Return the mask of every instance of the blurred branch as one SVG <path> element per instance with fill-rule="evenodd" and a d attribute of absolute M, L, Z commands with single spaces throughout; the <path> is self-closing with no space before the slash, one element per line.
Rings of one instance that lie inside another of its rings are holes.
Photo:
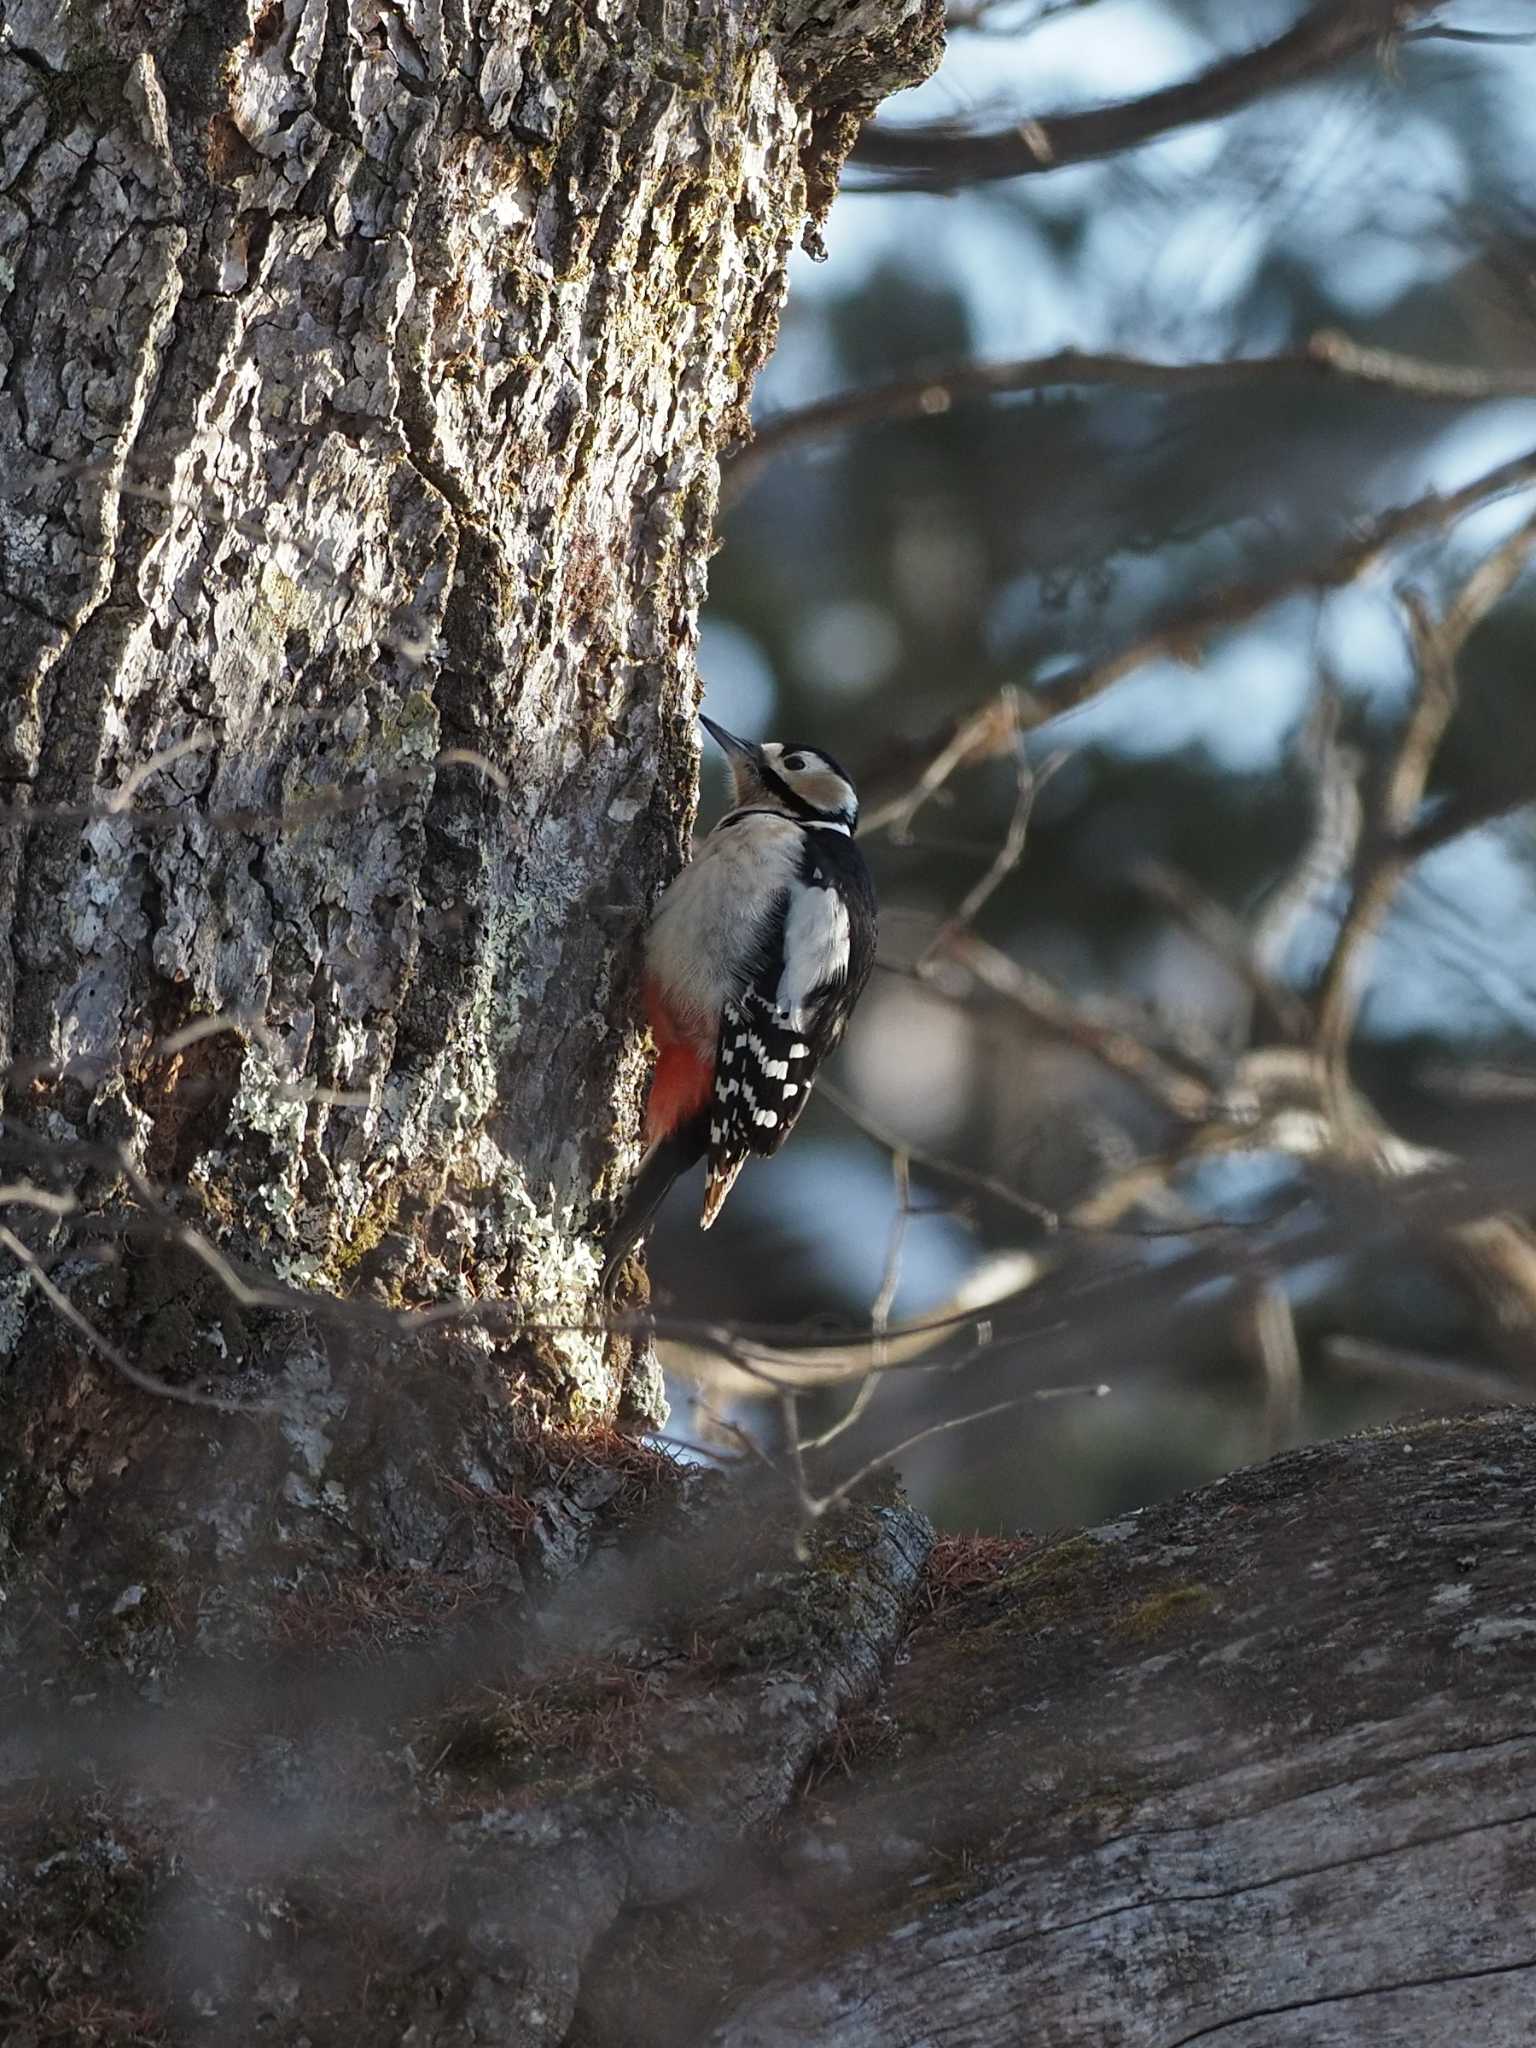
<path fill-rule="evenodd" d="M 1327 1070 L 1340 1082 L 1362 992 L 1364 963 L 1391 902 L 1416 855 L 1409 836 L 1423 801 L 1434 758 L 1457 702 L 1457 661 L 1470 633 L 1519 580 L 1536 545 L 1535 514 L 1475 568 L 1437 621 L 1414 593 L 1404 593 L 1416 658 L 1416 682 L 1410 708 L 1394 751 L 1365 807 L 1347 905 L 1317 989 L 1318 1049 Z"/>
<path fill-rule="evenodd" d="M 268 1412 L 271 1404 L 213 1395 L 169 1383 L 135 1365 L 95 1327 L 48 1275 L 38 1257 L 8 1228 L 0 1225 L 0 1246 L 20 1264 L 34 1285 L 60 1317 L 84 1339 L 89 1348 L 125 1380 L 160 1399 L 229 1414 Z"/>
<path fill-rule="evenodd" d="M 985 874 L 974 884 L 951 915 L 947 917 L 917 962 L 915 971 L 921 976 L 930 963 L 950 949 L 953 943 L 968 931 L 993 894 L 1022 861 L 1034 802 L 1040 789 L 1068 758 L 1063 752 L 1052 755 L 1037 774 L 1032 772 L 1019 727 L 1016 693 L 1008 692 L 1005 699 L 1012 719 L 1016 774 L 1015 804 L 1006 835 Z"/>
<path fill-rule="evenodd" d="M 890 1157 L 897 1203 L 888 1238 L 884 1268 L 870 1312 L 870 1361 L 868 1370 L 847 1410 L 830 1426 L 815 1437 L 799 1441 L 800 1453 L 822 1450 L 859 1422 L 875 1397 L 890 1360 L 889 1333 L 891 1312 L 899 1283 L 906 1236 L 912 1214 L 909 1156 L 903 1148 L 894 1148 Z"/>
<path fill-rule="evenodd" d="M 1536 788 L 1520 791 L 1503 791 L 1490 794 L 1469 794 L 1450 799 L 1404 835 L 1403 848 L 1416 860 L 1459 837 L 1522 811 L 1536 801 Z"/>
<path fill-rule="evenodd" d="M 1317 0 L 1293 26 L 1266 44 L 1219 60 L 1193 78 L 1137 98 L 1088 109 L 1021 119 L 1001 130 L 977 134 L 952 124 L 899 127 L 876 122 L 865 127 L 854 152 L 854 162 L 878 174 L 878 188 L 933 191 L 1052 170 L 1121 153 L 1180 128 L 1229 116 L 1269 94 L 1304 82 L 1388 43 L 1417 16 L 1429 12 L 1439 0 Z"/>
<path fill-rule="evenodd" d="M 838 1505 L 869 1479 L 920 1444 L 962 1428 L 1034 1405 L 1075 1398 L 1104 1399 L 1113 1391 L 1109 1385 L 1101 1382 L 1036 1388 L 1028 1393 L 942 1419 L 915 1432 L 873 1457 L 818 1499 L 802 1495 L 802 1506 L 811 1518 L 817 1518 Z"/>
<path fill-rule="evenodd" d="M 442 768 L 458 765 L 474 768 L 504 793 L 510 790 L 510 780 L 501 768 L 478 750 L 459 747 L 448 748 L 409 768 L 350 785 L 335 785 L 275 807 L 247 806 L 205 811 L 190 794 L 180 804 L 140 805 L 133 799 L 148 777 L 179 760 L 217 744 L 217 735 L 200 733 L 167 748 L 139 767 L 118 789 L 81 804 L 19 802 L 0 805 L 0 830 L 118 821 L 146 829 L 183 829 L 195 821 L 210 830 L 249 833 L 266 828 L 280 833 L 361 810 L 374 802 L 426 792 Z"/>
<path fill-rule="evenodd" d="M 1283 600 L 1310 590 L 1342 589 L 1368 575 L 1391 552 L 1412 541 L 1443 530 L 1469 512 L 1509 494 L 1536 486 L 1536 448 L 1531 448 L 1449 493 L 1429 492 L 1370 521 L 1331 554 L 1288 575 L 1227 586 L 1102 660 L 1082 664 L 1051 680 L 1047 702 L 1049 717 L 1082 704 L 1153 659 L 1170 659 L 1192 666 L 1215 633 L 1250 621 Z"/>
<path fill-rule="evenodd" d="M 1019 1210 L 1046 1231 L 1055 1231 L 1059 1220 L 1054 1212 L 1001 1180 L 980 1171 L 924 1150 L 880 1123 L 830 1082 L 818 1081 L 818 1098 L 833 1105 L 860 1132 L 895 1155 L 898 1151 L 911 1166 Z"/>
<path fill-rule="evenodd" d="M 1265 1456 L 1273 1455 L 1295 1442 L 1300 1416 L 1302 1381 L 1301 1359 L 1291 1304 L 1286 1290 L 1272 1279 L 1259 1280 L 1242 1291 L 1239 1314 L 1241 1333 L 1258 1362 L 1264 1379 L 1265 1395 L 1263 1423 Z"/>
<path fill-rule="evenodd" d="M 1290 867 L 1271 892 L 1254 925 L 1250 943 L 1259 968 L 1277 981 L 1282 978 L 1285 955 L 1310 908 L 1340 888 L 1355 856 L 1361 827 L 1360 762 L 1353 749 L 1341 745 L 1338 738 L 1342 701 L 1337 679 L 1325 669 L 1320 676 L 1314 705 L 1290 750 L 1305 779 L 1312 807 L 1307 837 Z M 1304 1037 L 1311 1037 L 1310 1019 Z"/>
<path fill-rule="evenodd" d="M 1247 988 L 1273 1028 L 1290 1041 L 1300 1041 L 1310 1033 L 1310 1013 L 1301 999 L 1267 972 L 1257 956 L 1252 936 L 1241 920 L 1189 876 L 1165 862 L 1150 857 L 1138 863 L 1131 876 L 1133 883 L 1188 931 Z"/>
<path fill-rule="evenodd" d="M 1400 38 L 1405 42 L 1429 41 L 1433 40 L 1487 46 L 1526 46 L 1536 42 L 1536 31 L 1525 32 L 1458 28 L 1441 25 L 1430 26 L 1408 31 Z"/>
<path fill-rule="evenodd" d="M 1457 1360 L 1354 1337 L 1336 1336 L 1324 1340 L 1322 1350 L 1330 1365 L 1370 1378 L 1396 1383 L 1419 1380 L 1461 1402 L 1506 1401 L 1515 1396 L 1519 1383 L 1506 1373 Z"/>
<path fill-rule="evenodd" d="M 1129 1031 L 1091 1016 L 1082 1005 L 1070 1001 L 1041 977 L 1018 964 L 996 948 L 972 936 L 961 936 L 951 943 L 947 954 L 985 987 L 1054 1036 L 1072 1044 L 1132 1084 L 1166 1112 L 1183 1121 L 1198 1120 L 1209 1114 L 1214 1103 L 1209 1085 L 1180 1072 Z"/>
<path fill-rule="evenodd" d="M 1025 724 L 1042 725 L 1086 703 L 1154 660 L 1169 660 L 1193 667 L 1216 634 L 1246 624 L 1281 602 L 1305 592 L 1343 589 L 1366 576 L 1397 548 L 1446 529 L 1469 512 L 1514 493 L 1536 487 L 1536 446 L 1448 493 L 1430 492 L 1370 519 L 1330 554 L 1286 575 L 1230 585 L 1193 604 L 1104 657 L 1080 663 L 1050 678 L 1048 690 L 1025 693 L 1018 699 Z M 909 757 L 926 758 L 941 750 L 917 787 L 927 795 L 972 754 L 997 752 L 1003 712 L 995 696 L 909 749 Z M 911 815 L 909 802 L 870 811 L 866 830 Z M 944 774 L 934 774 L 938 758 L 946 763 Z M 882 762 L 876 765 L 888 777 L 895 771 Z"/>
<path fill-rule="evenodd" d="M 994 17 L 1017 5 L 1019 0 L 957 0 L 946 12 L 945 28 L 950 33 L 964 31 L 1005 36 L 1011 41 L 1021 41 L 1049 23 L 1083 11 L 1097 0 L 1041 0 L 1035 12 L 1023 21 L 996 24 Z"/>
<path fill-rule="evenodd" d="M 1437 363 L 1358 343 L 1338 331 L 1321 330 L 1301 348 L 1269 356 L 1177 363 L 1111 353 L 1088 353 L 1069 348 L 1047 356 L 990 363 L 964 362 L 832 396 L 766 419 L 723 467 L 725 503 L 734 503 L 767 464 L 791 448 L 873 424 L 942 416 L 959 403 L 1070 386 L 1100 386 L 1165 394 L 1253 387 L 1294 379 L 1351 384 L 1392 395 L 1443 404 L 1470 404 L 1496 399 L 1536 395 L 1536 369 L 1515 367 L 1497 369 Z"/>
<path fill-rule="evenodd" d="M 1015 744 L 1020 724 L 1036 722 L 1038 711 L 1026 719 L 1019 691 L 1006 687 L 976 710 L 956 721 L 948 732 L 920 751 L 929 755 L 920 775 L 904 796 L 881 805 L 865 807 L 861 828 L 865 835 L 887 829 L 894 844 L 911 844 L 911 827 L 920 809 L 941 789 L 958 768 L 976 760 L 991 759 Z"/>

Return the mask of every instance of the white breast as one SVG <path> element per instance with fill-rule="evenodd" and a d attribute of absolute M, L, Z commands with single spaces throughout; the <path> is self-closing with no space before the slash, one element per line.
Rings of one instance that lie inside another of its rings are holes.
<path fill-rule="evenodd" d="M 645 940 L 646 971 L 659 983 L 677 1022 L 694 1034 L 701 1050 L 712 1050 L 725 999 L 742 992 L 762 928 L 771 913 L 780 891 L 797 871 L 801 854 L 801 829 L 786 818 L 758 813 L 712 833 L 696 857 L 665 890 Z"/>

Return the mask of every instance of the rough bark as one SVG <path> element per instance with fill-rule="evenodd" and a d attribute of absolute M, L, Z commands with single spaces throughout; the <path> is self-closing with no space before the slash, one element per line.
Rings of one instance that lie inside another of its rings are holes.
<path fill-rule="evenodd" d="M 1536 1652 L 1532 1581 L 1536 1421 L 1507 1410 L 1307 1449 L 1114 1525 L 1001 1560 L 922 1623 L 846 1779 L 829 1781 L 768 1881 L 752 1886 L 711 1940 L 731 2017 L 701 2032 L 715 2048 L 776 2048 L 834 2040 L 843 2048 L 1015 2048 L 1177 2048 L 1201 2040 L 1242 2048 L 1391 2041 L 1395 2048 L 1518 2048 L 1536 2032 L 1536 1742 L 1530 1692 Z"/>
<path fill-rule="evenodd" d="M 128 1358 L 165 1377 L 276 1395 L 282 1426 L 151 1410 L 13 1268 L 5 1274 L 0 1537 L 69 1546 L 87 1605 L 173 1571 L 314 1563 L 506 1566 L 443 1490 L 444 1469 L 495 1495 L 520 1482 L 505 1394 L 519 1382 L 565 1413 L 655 1415 L 655 1376 L 590 1325 L 596 1236 L 630 1153 L 640 1062 L 629 997 L 634 933 L 692 815 L 695 622 L 712 531 L 717 461 L 773 337 L 792 240 L 824 206 L 859 116 L 936 56 L 934 0 L 866 0 L 828 11 L 786 0 L 645 9 L 500 0 L 168 0 L 156 6 L 10 0 L 0 58 L 4 198 L 0 198 L 0 618 L 8 682 L 0 770 L 13 808 L 0 835 L 0 1035 L 12 1168 L 80 1200 L 82 1215 L 27 1226 L 56 1283 Z M 115 1151 L 257 1277 L 336 1297 L 358 1289 L 398 1305 L 498 1297 L 545 1333 L 500 1345 L 472 1332 L 433 1348 L 236 1303 L 116 1168 Z"/>

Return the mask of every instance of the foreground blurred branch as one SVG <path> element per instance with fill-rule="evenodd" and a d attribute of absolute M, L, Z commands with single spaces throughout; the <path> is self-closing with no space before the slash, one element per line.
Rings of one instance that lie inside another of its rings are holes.
<path fill-rule="evenodd" d="M 1134 149 L 1170 131 L 1231 115 L 1269 94 L 1307 81 L 1380 47 L 1439 0 L 1317 0 L 1293 26 L 1264 45 L 1218 61 L 1192 79 L 1137 98 L 1091 109 L 1023 118 L 996 132 L 975 134 L 953 124 L 896 127 L 877 122 L 865 128 L 856 147 L 854 162 L 876 173 L 882 189 L 933 191 L 1052 170 Z"/>

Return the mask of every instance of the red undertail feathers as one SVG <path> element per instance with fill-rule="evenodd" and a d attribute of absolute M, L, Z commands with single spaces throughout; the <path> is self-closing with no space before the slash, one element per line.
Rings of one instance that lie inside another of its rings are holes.
<path fill-rule="evenodd" d="M 648 977 L 645 986 L 645 1001 L 652 1035 L 658 1050 L 657 1064 L 652 1077 L 646 1111 L 646 1139 L 653 1145 L 699 1113 L 709 1102 L 714 1074 L 714 1058 L 701 1055 L 695 1046 L 678 1031 L 654 983 Z"/>

